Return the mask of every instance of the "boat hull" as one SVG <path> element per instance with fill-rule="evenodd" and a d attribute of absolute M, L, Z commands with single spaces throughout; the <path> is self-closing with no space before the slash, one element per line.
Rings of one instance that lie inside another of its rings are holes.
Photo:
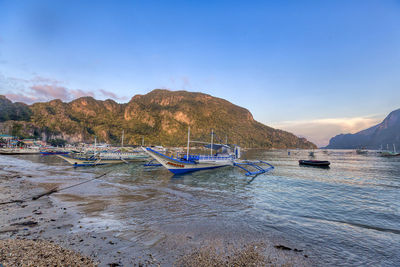
<path fill-rule="evenodd" d="M 57 155 L 58 157 L 63 159 L 76 167 L 85 166 L 95 166 L 111 164 L 118 164 L 132 162 L 144 161 L 148 158 L 146 157 L 141 157 L 125 159 L 123 158 L 95 158 L 91 159 L 87 158 L 82 158 L 65 155 Z"/>
<path fill-rule="evenodd" d="M 63 151 L 49 152 L 41 151 L 40 154 L 43 155 L 65 155 L 69 154 L 69 152 Z"/>
<path fill-rule="evenodd" d="M 40 151 L 34 151 L 36 150 L 31 151 L 23 150 L 14 149 L 10 150 L 5 149 L 1 149 L 0 152 L 0 154 L 5 155 L 31 155 L 40 154 Z"/>
<path fill-rule="evenodd" d="M 382 157 L 396 157 L 400 156 L 400 153 L 387 152 L 383 152 L 379 155 Z"/>
<path fill-rule="evenodd" d="M 299 160 L 299 165 L 311 166 L 318 167 L 329 167 L 330 163 L 329 161 L 325 161 L 309 160 Z"/>
<path fill-rule="evenodd" d="M 190 161 L 175 159 L 167 156 L 150 148 L 145 148 L 145 151 L 167 169 L 171 172 L 175 174 L 181 174 L 198 171 L 223 167 L 228 166 L 233 166 L 233 162 L 231 159 L 221 160 L 213 160 L 211 156 L 209 160 Z"/>
<path fill-rule="evenodd" d="M 197 168 L 193 168 L 175 169 L 167 169 L 174 174 L 178 174 L 177 175 L 186 173 L 198 171 L 212 169 L 224 167 L 228 166 L 232 166 L 230 165 L 221 165 L 221 166 L 203 167 Z"/>

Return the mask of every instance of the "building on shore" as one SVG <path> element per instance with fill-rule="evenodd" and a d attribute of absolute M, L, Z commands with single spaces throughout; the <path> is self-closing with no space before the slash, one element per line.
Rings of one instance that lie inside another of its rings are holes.
<path fill-rule="evenodd" d="M 0 134 L 0 139 L 2 139 L 6 141 L 9 141 L 14 139 L 16 138 L 10 135 L 4 134 Z"/>

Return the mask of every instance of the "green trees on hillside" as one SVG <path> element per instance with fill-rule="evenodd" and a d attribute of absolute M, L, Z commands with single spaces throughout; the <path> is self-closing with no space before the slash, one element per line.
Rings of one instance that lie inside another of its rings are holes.
<path fill-rule="evenodd" d="M 244 147 L 263 148 L 311 148 L 315 145 L 290 133 L 272 128 L 255 121 L 247 109 L 237 106 L 223 99 L 213 97 L 205 94 L 181 91 L 155 90 L 145 95 L 138 95 L 134 97 L 126 104 L 119 104 L 111 100 L 100 101 L 90 97 L 83 97 L 68 103 L 57 100 L 44 103 L 36 103 L 28 107 L 32 114 L 28 121 L 33 127 L 38 129 L 36 136 L 44 134 L 48 137 L 61 135 L 75 140 L 79 139 L 86 142 L 93 142 L 95 135 L 100 140 L 115 144 L 120 144 L 122 130 L 125 130 L 125 144 L 139 145 L 144 136 L 146 145 L 184 146 L 186 142 L 187 128 L 191 127 L 192 139 L 205 141 L 209 140 L 211 129 L 224 138 L 227 134 L 230 143 L 234 143 Z M 12 128 L 12 134 L 16 136 L 23 136 L 28 130 L 26 126 L 16 123 Z M 55 145 L 63 145 L 66 140 L 58 139 L 52 139 Z M 30 132 L 32 136 L 32 126 Z"/>
<path fill-rule="evenodd" d="M 55 139 L 51 139 L 47 141 L 50 145 L 56 147 L 61 146 L 65 146 L 67 142 L 66 140 L 57 138 Z"/>

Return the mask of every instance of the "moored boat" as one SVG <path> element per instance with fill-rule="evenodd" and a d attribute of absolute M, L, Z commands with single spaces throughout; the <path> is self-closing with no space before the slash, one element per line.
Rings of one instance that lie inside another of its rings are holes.
<path fill-rule="evenodd" d="M 39 149 L 31 148 L 1 148 L 0 150 L 0 154 L 5 155 L 25 155 L 40 154 L 40 153 Z"/>
<path fill-rule="evenodd" d="M 75 167 L 86 166 L 94 166 L 110 164 L 116 164 L 134 162 L 146 161 L 149 157 L 147 154 L 134 152 L 134 153 L 105 152 L 104 152 L 100 153 L 72 153 L 68 155 L 57 155 L 58 157 L 63 159 Z"/>
<path fill-rule="evenodd" d="M 364 149 L 357 149 L 356 152 L 358 154 L 368 154 L 368 150 Z"/>
<path fill-rule="evenodd" d="M 329 161 L 310 160 L 299 160 L 299 165 L 313 166 L 318 167 L 329 167 L 330 163 Z"/>
<path fill-rule="evenodd" d="M 181 174 L 203 170 L 220 168 L 230 166 L 236 166 L 245 171 L 247 176 L 255 176 L 259 174 L 267 172 L 275 168 L 270 164 L 263 161 L 240 161 L 240 146 L 233 146 L 226 144 L 214 144 L 213 142 L 214 132 L 211 133 L 211 143 L 195 141 L 190 141 L 190 127 L 188 130 L 188 135 L 187 152 L 184 154 L 178 154 L 176 158 L 168 156 L 149 147 L 142 149 L 146 152 L 168 170 L 174 174 Z M 210 153 L 206 155 L 199 155 L 201 154 L 194 155 L 189 153 L 190 143 L 205 144 L 205 147 L 210 149 Z M 148 164 L 148 166 L 154 166 L 154 164 Z M 252 169 L 256 171 L 251 171 Z M 267 165 L 267 167 L 263 166 Z"/>
<path fill-rule="evenodd" d="M 385 157 L 395 157 L 400 156 L 400 153 L 397 153 L 389 151 L 384 151 L 380 153 L 380 156 Z"/>
<path fill-rule="evenodd" d="M 153 148 L 145 148 L 145 151 L 171 172 L 175 174 L 180 174 L 202 170 L 211 169 L 234 165 L 234 159 L 233 155 L 226 154 L 204 155 L 195 155 L 183 156 L 179 158 L 173 158 L 152 149 Z"/>
<path fill-rule="evenodd" d="M 397 153 L 396 150 L 395 144 L 393 144 L 393 151 L 389 151 L 389 147 L 387 145 L 387 149 L 386 151 L 382 151 L 380 152 L 380 156 L 385 157 L 395 157 L 400 156 L 400 153 Z"/>

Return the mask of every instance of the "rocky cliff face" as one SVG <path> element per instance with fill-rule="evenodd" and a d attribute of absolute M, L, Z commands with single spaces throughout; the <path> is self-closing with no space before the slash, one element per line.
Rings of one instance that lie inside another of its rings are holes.
<path fill-rule="evenodd" d="M 354 149 L 358 148 L 365 147 L 369 149 L 378 149 L 382 144 L 385 148 L 388 143 L 391 148 L 394 143 L 396 147 L 400 148 L 400 109 L 393 111 L 379 124 L 367 129 L 354 134 L 341 134 L 336 136 L 331 139 L 327 148 L 350 149 Z"/>
<path fill-rule="evenodd" d="M 119 104 L 111 100 L 102 101 L 87 97 L 80 98 L 68 103 L 57 100 L 44 103 L 35 103 L 29 107 L 32 113 L 29 122 L 39 129 L 44 136 L 62 138 L 71 142 L 84 141 L 93 141 L 95 134 L 99 140 L 116 143 L 120 142 L 121 134 L 124 129 L 125 135 L 125 143 L 134 144 L 140 144 L 143 135 L 147 144 L 159 144 L 169 146 L 185 146 L 188 126 L 190 126 L 192 138 L 205 141 L 209 140 L 212 128 L 216 134 L 217 141 L 224 142 L 227 137 L 229 142 L 239 144 L 244 147 L 281 148 L 310 148 L 316 146 L 303 138 L 299 138 L 290 133 L 266 126 L 254 120 L 250 112 L 246 109 L 235 105 L 225 100 L 205 94 L 182 91 L 155 90 L 145 95 L 136 95 L 127 104 Z"/>

